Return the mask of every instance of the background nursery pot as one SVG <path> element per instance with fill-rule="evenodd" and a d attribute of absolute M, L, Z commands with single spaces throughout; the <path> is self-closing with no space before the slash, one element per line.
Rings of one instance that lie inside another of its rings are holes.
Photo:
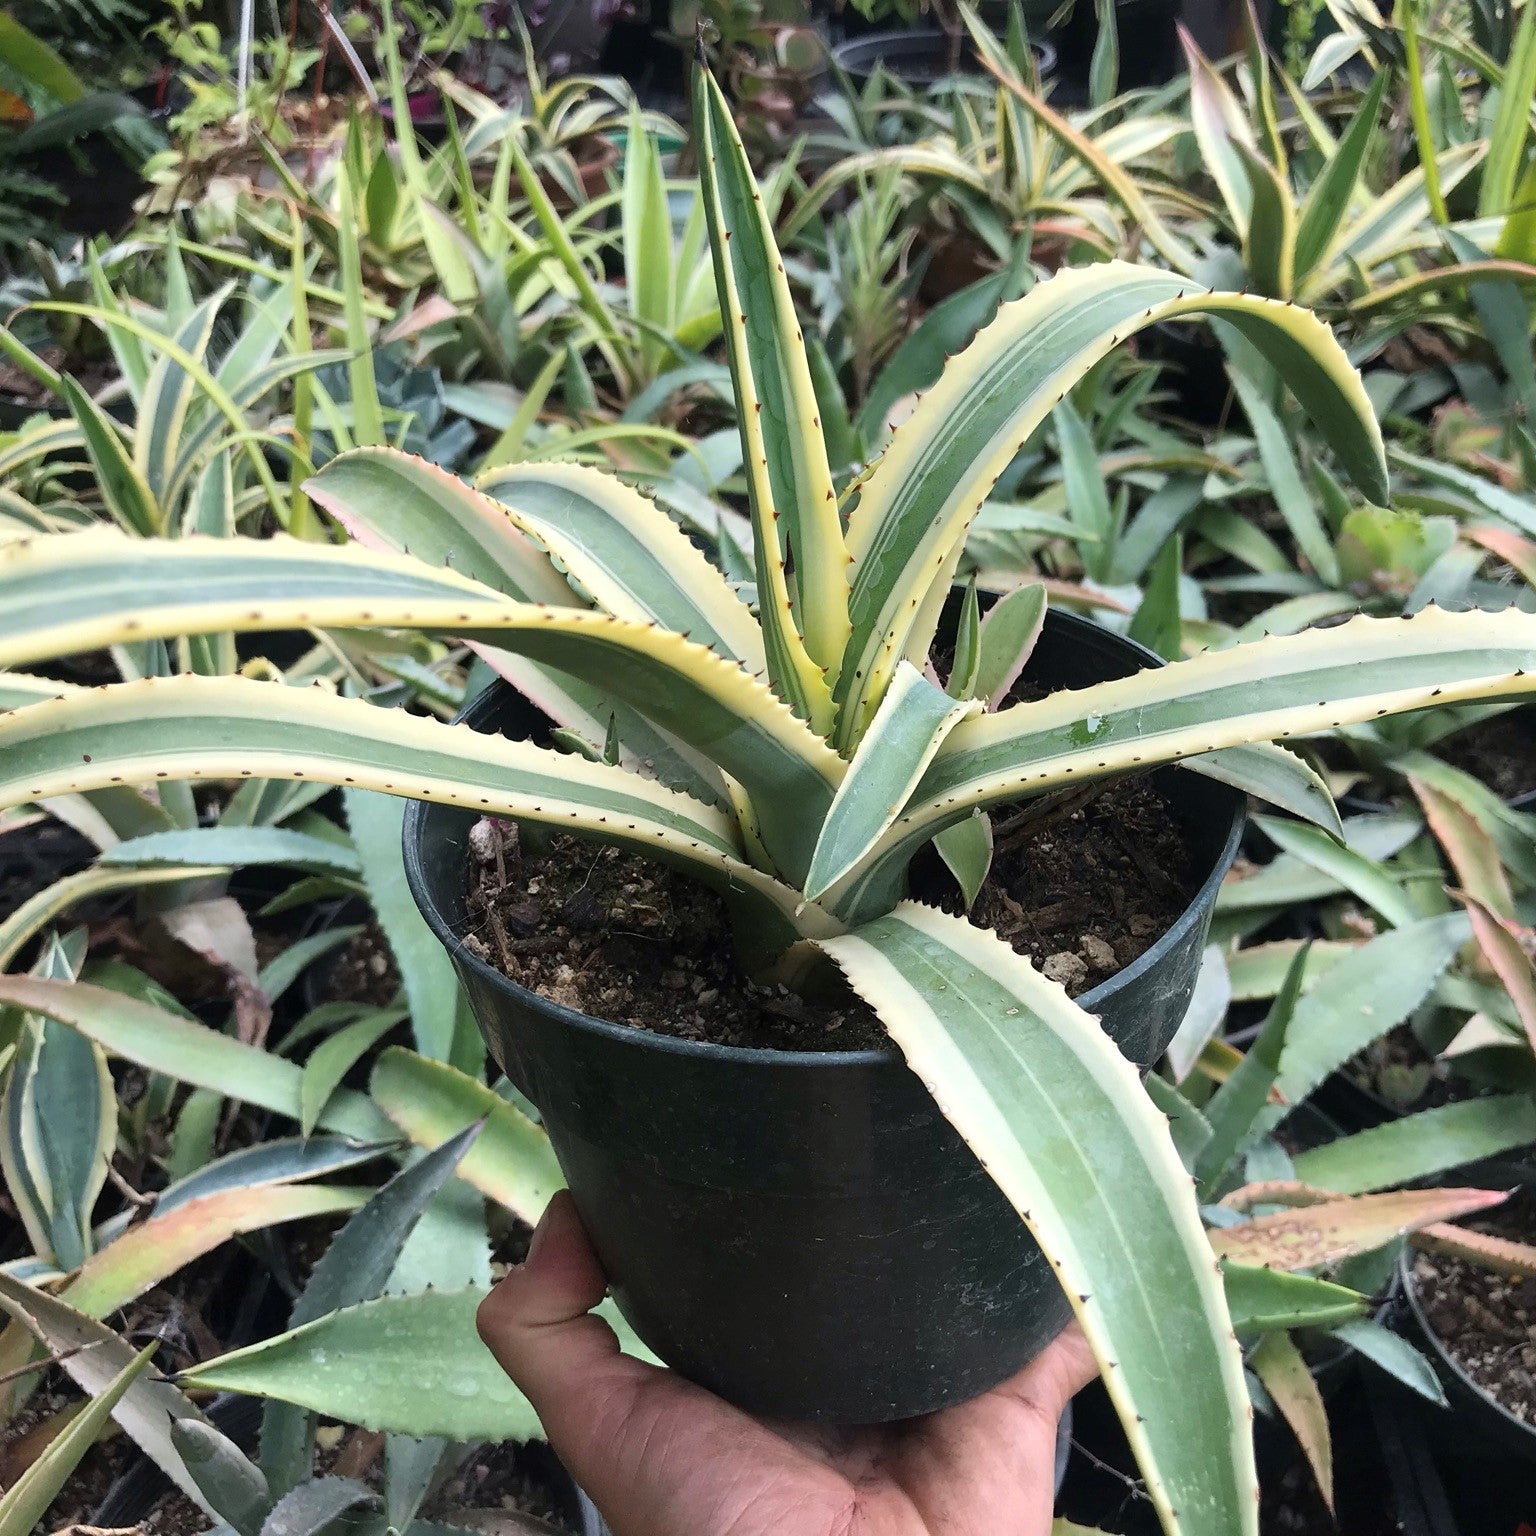
<path fill-rule="evenodd" d="M 860 88 L 883 66 L 889 74 L 909 86 L 919 88 L 930 86 L 950 75 L 950 39 L 938 29 L 914 29 L 876 32 L 856 36 L 836 45 L 831 52 L 835 62 Z M 1054 47 L 1031 38 L 1031 45 L 1041 77 L 1049 77 L 1055 72 L 1057 57 Z M 975 47 L 966 38 L 960 47 L 959 66 L 960 72 L 980 73 Z"/>
<path fill-rule="evenodd" d="M 1536 1427 L 1526 1423 L 1474 1380 L 1450 1351 L 1428 1317 L 1413 1274 L 1414 1248 L 1407 1246 L 1399 1258 L 1396 1295 L 1393 1299 L 1400 1330 L 1428 1357 L 1444 1389 L 1452 1413 L 1435 1416 L 1450 1448 L 1460 1455 L 1485 1460 L 1515 1459 L 1520 1483 L 1528 1496 L 1536 1466 Z M 1529 1504 L 1518 1512 L 1525 1517 L 1536 1512 L 1536 1506 Z"/>
<path fill-rule="evenodd" d="M 1024 1365 L 1063 1327 L 1071 1313 L 1050 1268 L 1009 1204 L 894 1050 L 830 1053 L 751 1050 L 669 1038 L 587 1017 L 519 987 L 465 949 L 468 812 L 414 802 L 405 813 L 406 874 L 422 912 L 452 956 L 493 1055 L 538 1108 L 621 1308 L 644 1340 L 675 1369 L 752 1411 L 835 1422 L 888 1422 L 977 1395 Z M 1240 794 L 1185 769 L 1157 775 L 1206 878 L 1186 911 L 1144 956 L 1080 999 L 1130 1056 L 1146 1066 L 1160 1055 L 1188 1006 L 1217 888 L 1236 851 L 1245 809 Z M 1030 664 L 1029 678 L 1047 686 L 1082 687 L 1156 663 L 1151 653 L 1086 621 L 1052 612 Z M 526 735 L 537 718 L 512 690 L 498 685 L 473 703 L 463 717 L 476 729 Z"/>

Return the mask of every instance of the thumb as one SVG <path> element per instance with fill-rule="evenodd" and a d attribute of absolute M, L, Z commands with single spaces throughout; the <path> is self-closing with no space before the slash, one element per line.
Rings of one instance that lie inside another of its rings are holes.
<path fill-rule="evenodd" d="M 588 1446 L 605 1444 L 639 1397 L 665 1374 L 622 1353 L 613 1328 L 590 1312 L 604 1299 L 607 1281 L 587 1240 L 570 1193 L 562 1190 L 554 1196 L 533 1234 L 525 1261 L 511 1271 L 478 1308 L 477 1328 L 483 1342 L 535 1408 L 554 1447 L 581 1482 L 587 1473 L 576 1464 L 588 1454 Z"/>
<path fill-rule="evenodd" d="M 712 1522 L 699 1520 L 699 1505 L 713 1505 L 715 1490 L 707 1486 L 749 1448 L 760 1453 L 765 1434 L 749 1417 L 673 1373 L 623 1354 L 614 1331 L 591 1311 L 605 1295 L 606 1280 L 582 1228 L 573 1200 L 565 1190 L 555 1196 L 534 1234 L 526 1261 L 507 1276 L 482 1303 L 476 1320 L 481 1339 L 536 1410 L 556 1453 L 616 1529 L 639 1536 L 712 1536 Z M 790 1448 L 774 1447 L 786 1459 Z"/>

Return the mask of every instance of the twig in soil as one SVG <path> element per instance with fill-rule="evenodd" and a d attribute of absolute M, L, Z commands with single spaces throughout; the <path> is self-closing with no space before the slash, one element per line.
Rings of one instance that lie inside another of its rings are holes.
<path fill-rule="evenodd" d="M 1099 778 L 1090 784 L 1046 795 L 1022 809 L 994 829 L 994 853 L 1002 853 L 1021 836 L 1037 834 L 1071 815 L 1089 803 L 1112 784 L 1132 781 L 1144 776 L 1144 769 Z"/>
<path fill-rule="evenodd" d="M 585 891 L 598 864 L 604 856 L 606 849 L 600 846 L 581 885 L 567 899 L 568 903 L 578 895 Z"/>
<path fill-rule="evenodd" d="M 140 1211 L 147 1211 L 157 1203 L 158 1198 L 157 1194 L 147 1194 L 136 1191 L 125 1177 L 120 1173 L 112 1162 L 108 1160 L 106 1169 L 108 1179 L 125 1199 Z"/>
<path fill-rule="evenodd" d="M 87 1346 L 79 1346 L 56 1354 L 52 1354 L 45 1359 L 32 1361 L 24 1365 L 15 1367 L 0 1373 L 0 1386 L 28 1375 L 44 1371 L 76 1356 Z"/>
<path fill-rule="evenodd" d="M 504 973 L 511 976 L 516 974 L 509 938 L 499 912 L 493 901 L 487 901 L 485 908 L 488 921 L 497 950 L 501 968 Z M 497 855 L 500 864 L 500 851 L 498 846 Z"/>
<path fill-rule="evenodd" d="M 505 890 L 508 882 L 504 856 L 504 841 L 500 827 L 495 827 L 494 832 L 494 838 L 493 845 L 499 890 Z"/>
<path fill-rule="evenodd" d="M 105 1527 L 76 1522 L 60 1528 L 53 1536 L 142 1536 L 144 1527 L 140 1525 L 125 1527 Z"/>

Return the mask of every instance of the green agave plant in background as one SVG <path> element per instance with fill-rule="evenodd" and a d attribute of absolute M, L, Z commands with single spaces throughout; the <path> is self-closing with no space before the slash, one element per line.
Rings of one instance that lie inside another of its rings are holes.
<path fill-rule="evenodd" d="M 723 95 L 702 75 L 696 105 L 704 196 L 738 409 L 755 542 L 756 613 L 657 507 L 617 480 L 576 466 L 509 465 L 473 488 L 389 448 L 341 454 L 307 490 L 367 548 L 86 532 L 15 540 L 0 550 L 0 665 L 16 667 L 102 645 L 208 631 L 417 629 L 470 641 L 589 751 L 563 754 L 331 695 L 239 678 L 156 678 L 29 705 L 0 720 L 0 801 L 12 804 L 121 784 L 193 778 L 303 778 L 389 792 L 562 828 L 671 862 L 728 893 L 744 964 L 794 978 L 829 956 L 870 1006 L 1052 1260 L 1099 1358 L 1167 1530 L 1215 1536 L 1256 1529 L 1257 1505 L 1242 1360 L 1187 1172 L 1135 1069 L 1089 1015 L 999 940 L 962 919 L 905 899 L 911 859 L 935 839 L 968 891 L 985 878 L 987 810 L 1178 760 L 1337 829 L 1322 781 L 1273 740 L 1446 702 L 1513 697 L 1536 687 L 1536 616 L 1430 612 L 1255 642 L 1078 691 L 998 708 L 1039 630 L 1043 604 L 1025 592 L 982 619 L 972 603 L 962 612 L 947 689 L 926 668 L 969 526 L 994 479 L 1086 371 L 1139 327 L 1185 315 L 1218 314 L 1268 360 L 1369 499 L 1388 498 L 1383 448 L 1364 387 L 1325 325 L 1284 301 L 1207 290 L 1172 274 L 1119 263 L 1063 273 L 1002 310 L 926 395 L 880 457 L 838 498 L 784 269 Z M 6 996 L 69 1018 L 65 982 L 7 983 Z"/>
<path fill-rule="evenodd" d="M 1083 256 L 1092 251 L 1106 259 L 1134 248 L 1139 207 L 1167 201 L 1151 174 L 1157 158 L 1184 129 L 1178 117 L 1160 110 L 1163 102 L 1128 96 L 1061 120 L 1042 103 L 1037 62 L 1014 16 L 1005 43 L 991 37 L 973 13 L 966 12 L 999 82 L 990 102 L 957 92 L 950 108 L 950 122 L 914 141 L 863 149 L 856 141 L 815 182 L 782 224 L 781 236 L 788 242 L 835 197 L 873 172 L 897 169 L 910 184 L 929 228 L 969 230 L 993 258 L 1006 266 L 1020 243 L 1020 230 L 1031 229 L 1033 241 L 1049 236 Z M 1131 209 L 1121 194 L 1136 187 L 1146 203 Z M 916 110 L 898 98 L 885 109 L 888 116 Z M 1020 95 L 1049 115 L 1049 124 L 1025 107 Z M 1050 124 L 1065 123 L 1070 141 Z"/>
<path fill-rule="evenodd" d="M 166 246 L 166 298 L 162 312 L 126 302 L 114 292 L 94 253 L 89 262 L 96 304 L 47 300 L 34 306 L 41 313 L 99 327 L 105 334 L 125 385 L 127 427 L 68 374 L 60 372 L 5 327 L 0 327 L 0 350 L 11 365 L 55 393 L 71 414 L 64 420 L 39 419 L 9 441 L 0 455 L 0 476 L 9 478 L 28 465 L 84 450 L 99 490 L 102 512 L 125 531 L 144 537 L 174 537 L 184 532 L 225 533 L 268 512 L 281 526 L 303 530 L 263 450 L 291 451 L 291 445 L 264 433 L 265 417 L 280 387 L 328 363 L 345 359 L 346 353 L 311 349 L 306 311 L 299 306 L 305 279 L 301 268 L 290 286 L 276 270 L 247 284 L 245 310 L 237 315 L 232 281 L 198 301 L 173 234 Z M 0 532 L 68 526 L 83 519 L 71 498 L 31 507 L 12 491 L 0 505 Z"/>

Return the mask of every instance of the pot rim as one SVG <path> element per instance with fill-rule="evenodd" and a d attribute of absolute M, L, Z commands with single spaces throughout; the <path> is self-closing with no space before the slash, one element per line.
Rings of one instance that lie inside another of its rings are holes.
<path fill-rule="evenodd" d="M 409 801 L 404 816 L 404 862 L 408 886 L 424 919 L 457 964 L 468 967 L 493 986 L 535 1006 L 569 1026 L 597 1033 L 615 1041 L 698 1059 L 728 1059 L 744 1065 L 771 1065 L 783 1067 L 868 1067 L 906 1063 L 896 1045 L 847 1051 L 815 1051 L 736 1046 L 674 1037 L 590 1016 L 523 986 L 472 952 L 431 898 L 421 866 L 422 822 L 433 802 Z M 1073 1001 L 1092 1015 L 1106 996 L 1154 968 L 1187 934 L 1210 904 L 1236 857 L 1246 818 L 1247 796 L 1214 780 L 1210 788 L 1230 794 L 1233 808 L 1227 836 L 1208 873 L 1177 919 L 1134 961 Z M 1075 614 L 1053 610 L 1052 617 L 1103 635 L 1124 646 L 1151 666 L 1167 664 L 1146 646 Z M 467 704 L 455 722 L 462 721 L 483 695 Z M 516 693 L 511 684 L 500 681 L 498 685 Z M 1192 772 L 1174 763 L 1173 772 Z"/>
<path fill-rule="evenodd" d="M 897 44 L 930 44 L 947 47 L 950 39 L 939 27 L 895 28 L 856 34 L 828 47 L 828 58 L 849 74 L 858 71 L 871 75 L 883 57 L 877 53 L 871 60 L 861 57 L 872 48 Z M 1036 56 L 1037 67 L 1042 75 L 1054 74 L 1058 65 L 1058 50 L 1049 40 L 1032 36 L 1028 40 L 1029 47 Z M 848 61 L 854 59 L 851 69 Z"/>
<path fill-rule="evenodd" d="M 1415 1251 L 1412 1244 L 1405 1242 L 1396 1265 L 1398 1285 L 1417 1326 L 1432 1348 L 1437 1361 L 1454 1376 L 1458 1384 L 1472 1394 L 1486 1408 L 1490 1410 L 1512 1431 L 1518 1431 L 1529 1440 L 1532 1450 L 1536 1452 L 1536 1425 L 1520 1418 L 1470 1375 L 1451 1352 L 1442 1337 L 1430 1322 L 1419 1300 L 1410 1260 Z"/>

